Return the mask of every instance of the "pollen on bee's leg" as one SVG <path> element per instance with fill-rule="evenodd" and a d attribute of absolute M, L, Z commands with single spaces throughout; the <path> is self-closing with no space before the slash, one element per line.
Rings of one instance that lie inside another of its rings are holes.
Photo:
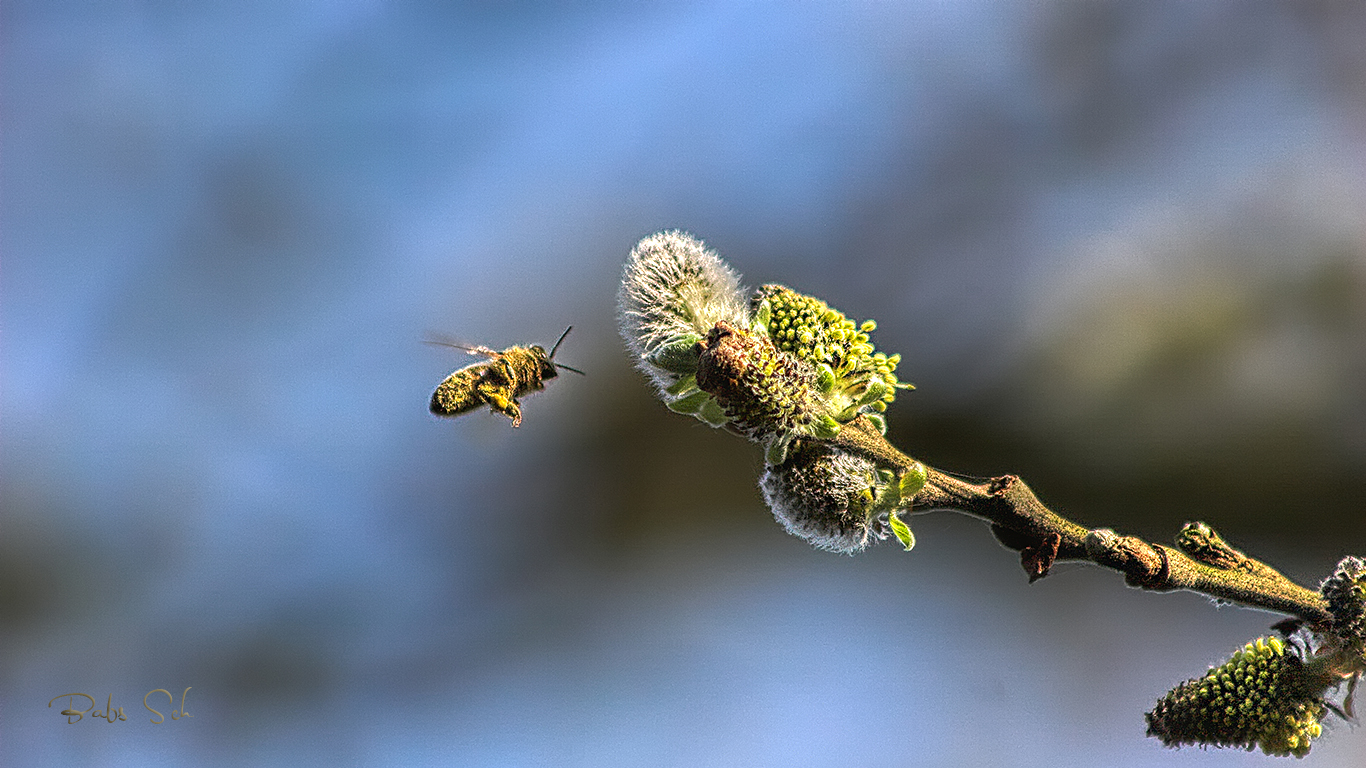
<path fill-rule="evenodd" d="M 499 398 L 497 403 L 491 402 L 490 404 L 495 410 L 509 417 L 512 421 L 512 427 L 518 427 L 523 419 L 519 405 L 516 401 Z"/>
<path fill-rule="evenodd" d="M 520 426 L 522 419 L 520 408 L 516 402 L 508 401 L 501 405 L 490 401 L 489 405 L 492 412 L 501 414 L 507 416 L 512 422 L 514 428 Z"/>
<path fill-rule="evenodd" d="M 479 392 L 485 403 L 487 403 L 492 411 L 504 414 L 514 421 L 514 427 L 520 423 L 520 410 L 515 400 L 508 396 L 512 393 L 500 387 L 485 384 L 479 386 Z"/>

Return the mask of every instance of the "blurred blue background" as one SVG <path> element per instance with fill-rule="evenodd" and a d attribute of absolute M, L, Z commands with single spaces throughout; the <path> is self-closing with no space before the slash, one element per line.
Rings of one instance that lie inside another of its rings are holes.
<path fill-rule="evenodd" d="M 780 281 L 881 326 L 874 339 L 920 389 L 899 398 L 890 415 L 893 441 L 935 467 L 979 475 L 1021 472 L 1044 499 L 1081 522 L 1164 540 L 1196 518 L 1309 585 L 1366 548 L 1366 10 L 1352 3 L 1035 2 L 593 4 L 390 2 L 12 2 L 0 5 L 0 762 L 6 765 L 1119 766 L 1267 765 L 1260 753 L 1166 749 L 1144 735 L 1143 714 L 1166 690 L 1264 632 L 1277 616 L 1125 589 L 1116 573 L 1069 563 L 1033 586 L 979 522 L 950 515 L 917 516 L 915 552 L 884 546 L 851 559 L 819 552 L 784 534 L 761 503 L 758 449 L 662 408 L 627 360 L 613 323 L 615 284 L 633 242 L 661 228 L 687 228 L 724 254 L 750 285 Z M 523 427 L 483 412 L 444 422 L 426 412 L 430 389 L 470 357 L 420 343 L 435 332 L 494 346 L 549 342 L 573 323 L 558 359 L 585 370 L 526 400 Z M 1305 764 L 1361 768 L 1366 739 L 1333 721 Z M 52 697 L 78 691 L 125 708 L 127 722 L 65 721 Z M 151 725 L 143 693 L 187 688 L 190 718 Z"/>

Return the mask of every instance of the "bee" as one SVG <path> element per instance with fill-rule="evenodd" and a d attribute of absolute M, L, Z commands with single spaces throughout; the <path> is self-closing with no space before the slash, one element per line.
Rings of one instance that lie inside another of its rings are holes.
<path fill-rule="evenodd" d="M 547 354 L 542 346 L 512 346 L 500 352 L 483 346 L 469 347 L 448 342 L 433 341 L 429 343 L 462 349 L 470 353 L 486 356 L 489 360 L 470 365 L 451 373 L 433 392 L 429 407 L 433 414 L 445 417 L 454 417 L 486 404 L 494 411 L 510 417 L 514 428 L 520 425 L 522 418 L 519 397 L 544 388 L 544 381 L 556 377 L 560 368 L 583 375 L 582 371 L 553 361 L 556 351 L 571 330 L 570 325 Z"/>

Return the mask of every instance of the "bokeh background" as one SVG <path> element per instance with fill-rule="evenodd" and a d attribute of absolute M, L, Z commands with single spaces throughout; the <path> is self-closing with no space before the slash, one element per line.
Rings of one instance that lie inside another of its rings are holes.
<path fill-rule="evenodd" d="M 1213 606 L 1201 596 L 1128 591 L 1116 573 L 1069 563 L 1033 586 L 980 522 L 946 514 L 915 517 L 916 551 L 886 545 L 852 558 L 818 552 L 781 532 L 758 493 L 759 449 L 663 409 L 627 359 L 613 325 L 615 284 L 632 243 L 660 228 L 687 228 L 724 254 L 750 285 L 780 281 L 878 324 L 878 348 L 903 353 L 902 377 L 918 384 L 889 413 L 894 442 L 934 466 L 979 476 L 1020 472 L 1047 502 L 1081 522 L 1164 540 L 1195 518 L 1310 585 L 1366 542 L 1366 10 L 1356 3 L 1023 2 L 586 4 L 399 2 L 11 2 L 0 4 L 0 757 L 3 765 L 938 766 L 1233 766 L 1275 762 L 1256 753 L 1166 749 L 1144 735 L 1143 714 L 1163 692 L 1265 631 L 1276 615 Z M 486 412 L 442 422 L 425 411 L 431 388 L 470 357 L 421 343 L 434 332 L 494 346 L 549 342 L 573 323 L 559 359 L 585 370 L 526 400 L 522 428 Z M 1366 736 L 1337 721 L 1304 764 L 1361 768 Z M 127 722 L 67 722 L 49 700 L 77 690 L 125 708 Z M 142 694 L 188 687 L 187 719 L 151 725 Z"/>

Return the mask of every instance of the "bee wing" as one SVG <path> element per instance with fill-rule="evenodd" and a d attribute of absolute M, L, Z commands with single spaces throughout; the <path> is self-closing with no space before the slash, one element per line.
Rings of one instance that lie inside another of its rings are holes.
<path fill-rule="evenodd" d="M 493 358 L 497 356 L 498 352 L 482 345 L 472 346 L 461 343 L 453 338 L 443 334 L 429 333 L 427 338 L 423 342 L 430 345 L 459 349 L 471 354 L 475 354 Z"/>

